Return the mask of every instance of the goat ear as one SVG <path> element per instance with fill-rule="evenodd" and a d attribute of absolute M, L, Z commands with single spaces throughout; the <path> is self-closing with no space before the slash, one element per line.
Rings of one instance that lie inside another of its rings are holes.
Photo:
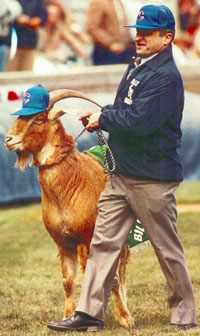
<path fill-rule="evenodd" d="M 75 109 L 66 109 L 62 108 L 64 109 L 54 110 L 50 110 L 48 114 L 48 119 L 50 120 L 54 120 L 59 118 L 66 113 L 67 114 L 68 114 L 72 115 L 77 116 L 79 115 L 79 111 Z"/>

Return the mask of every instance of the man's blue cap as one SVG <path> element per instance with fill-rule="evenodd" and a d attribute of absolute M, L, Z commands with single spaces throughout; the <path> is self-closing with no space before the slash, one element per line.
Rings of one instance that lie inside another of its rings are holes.
<path fill-rule="evenodd" d="M 134 25 L 126 25 L 125 27 L 135 28 L 146 29 L 158 30 L 164 28 L 171 29 L 175 29 L 175 21 L 174 16 L 170 9 L 167 6 L 163 5 L 146 5 L 141 8 L 137 17 L 136 24 Z"/>
<path fill-rule="evenodd" d="M 12 114 L 15 115 L 20 115 L 22 116 L 31 115 L 42 112 L 47 110 L 49 103 L 49 93 L 46 88 L 40 85 L 38 85 L 27 90 L 23 96 L 22 109 L 19 110 Z"/>

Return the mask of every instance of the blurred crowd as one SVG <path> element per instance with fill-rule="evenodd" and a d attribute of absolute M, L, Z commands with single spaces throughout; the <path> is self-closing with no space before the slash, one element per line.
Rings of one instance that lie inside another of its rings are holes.
<path fill-rule="evenodd" d="M 151 4 L 165 4 L 171 8 L 176 18 L 177 25 L 176 30 L 176 37 L 174 43 L 174 52 L 176 60 L 181 63 L 200 59 L 200 0 L 83 0 L 0 0 L 0 72 L 9 71 L 35 71 L 42 72 L 67 66 L 88 65 L 95 65 L 128 63 L 130 58 L 135 53 L 134 42 L 134 29 L 129 29 L 122 27 L 126 24 L 135 23 L 138 11 L 142 5 Z"/>

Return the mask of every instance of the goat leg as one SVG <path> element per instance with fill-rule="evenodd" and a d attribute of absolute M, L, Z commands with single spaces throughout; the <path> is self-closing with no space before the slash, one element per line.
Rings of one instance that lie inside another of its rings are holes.
<path fill-rule="evenodd" d="M 59 247 L 59 253 L 61 265 L 62 275 L 63 273 L 63 284 L 65 292 L 65 311 L 64 318 L 71 316 L 74 312 L 75 307 L 74 302 L 74 290 L 75 282 L 77 267 L 77 249 L 64 249 Z"/>
<path fill-rule="evenodd" d="M 112 292 L 114 296 L 114 318 L 118 321 L 120 325 L 126 328 L 131 328 L 134 324 L 134 320 L 131 315 L 129 311 L 127 306 L 126 293 L 126 267 L 128 262 L 130 258 L 130 249 L 128 245 L 125 245 L 124 249 L 119 260 L 118 266 L 115 278 L 113 282 Z"/>
<path fill-rule="evenodd" d="M 83 244 L 79 244 L 77 247 L 78 259 L 80 266 L 80 267 L 82 274 L 83 275 L 85 271 L 87 260 L 89 253 L 89 245 Z"/>

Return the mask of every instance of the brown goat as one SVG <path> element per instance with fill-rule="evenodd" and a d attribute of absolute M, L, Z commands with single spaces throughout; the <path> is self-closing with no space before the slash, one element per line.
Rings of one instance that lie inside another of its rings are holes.
<path fill-rule="evenodd" d="M 64 316 L 67 317 L 74 313 L 74 301 L 73 297 L 74 283 L 77 265 L 77 260 L 79 260 L 81 269 L 84 273 L 88 255 L 90 243 L 93 233 L 97 211 L 97 204 L 99 196 L 105 185 L 107 177 L 103 172 L 102 166 L 94 156 L 86 152 L 81 153 L 77 151 L 73 137 L 65 132 L 63 125 L 59 119 L 66 111 L 62 110 L 54 111 L 51 108 L 55 102 L 61 99 L 71 97 L 77 97 L 89 100 L 95 103 L 93 100 L 82 94 L 75 91 L 57 90 L 50 93 L 50 101 L 48 110 L 31 116 L 20 116 L 11 126 L 5 139 L 5 144 L 9 151 L 15 151 L 17 154 L 17 159 L 16 166 L 23 170 L 28 162 L 31 154 L 32 156 L 32 165 L 39 167 L 39 180 L 42 190 L 42 214 L 44 223 L 47 230 L 57 245 L 61 264 L 65 294 L 65 312 Z M 133 325 L 133 319 L 128 310 L 126 302 L 126 291 L 125 287 L 126 267 L 130 254 L 128 245 L 126 245 L 120 259 L 112 291 L 114 295 L 114 301 L 115 305 L 114 316 L 123 327 L 129 327 Z"/>

